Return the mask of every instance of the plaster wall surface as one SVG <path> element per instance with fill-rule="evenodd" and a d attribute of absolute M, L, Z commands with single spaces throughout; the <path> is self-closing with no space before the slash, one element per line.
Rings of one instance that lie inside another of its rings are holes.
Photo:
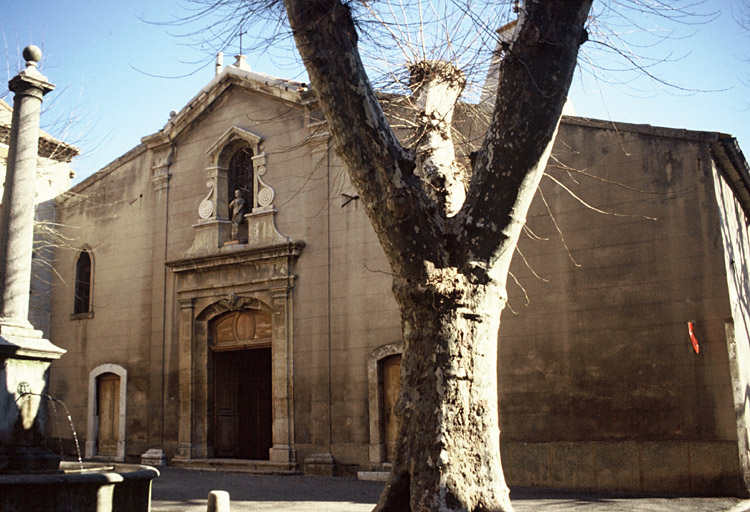
<path fill-rule="evenodd" d="M 152 231 L 152 192 L 145 159 L 143 153 L 111 171 L 104 179 L 93 180 L 86 186 L 77 188 L 58 204 L 58 214 L 64 235 L 69 239 L 69 246 L 56 251 L 55 265 L 58 275 L 52 290 L 51 339 L 69 352 L 51 371 L 50 393 L 65 402 L 73 415 L 76 427 L 84 440 L 90 433 L 86 432 L 87 402 L 95 398 L 88 396 L 88 373 L 101 364 L 116 364 L 128 369 L 128 414 L 126 430 L 130 442 L 126 444 L 129 455 L 147 444 L 149 406 L 149 357 L 151 341 Z M 75 261 L 81 249 L 89 249 L 92 259 L 91 313 L 74 315 Z"/>
<path fill-rule="evenodd" d="M 720 224 L 707 145 L 696 141 L 568 123 L 561 127 L 551 163 L 530 212 L 526 230 L 511 270 L 518 285 L 509 284 L 510 307 L 504 312 L 499 343 L 499 379 L 503 452 L 510 485 L 546 485 L 664 491 L 691 488 L 701 493 L 735 485 L 716 481 L 722 461 L 738 459 L 731 452 L 737 438 L 724 324 L 731 314 L 725 274 Z M 701 353 L 693 351 L 686 323 L 693 322 Z M 658 472 L 659 461 L 670 460 L 671 477 Z M 707 453 L 716 454 L 708 464 Z"/>
<path fill-rule="evenodd" d="M 750 434 L 748 428 L 750 424 L 750 306 L 748 302 L 750 279 L 750 244 L 747 213 L 737 200 L 734 191 L 723 173 L 714 164 L 712 168 L 721 219 L 721 228 L 724 250 L 726 274 L 732 313 L 725 326 L 729 356 L 729 364 L 735 411 L 738 443 L 736 447 L 740 462 L 740 477 L 745 488 L 750 487 Z"/>

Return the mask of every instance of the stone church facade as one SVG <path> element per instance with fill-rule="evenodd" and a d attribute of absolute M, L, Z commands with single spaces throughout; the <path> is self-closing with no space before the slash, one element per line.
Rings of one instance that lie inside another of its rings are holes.
<path fill-rule="evenodd" d="M 398 385 L 400 327 L 387 262 L 317 111 L 314 95 L 304 84 L 253 73 L 240 60 L 225 68 L 158 132 L 57 199 L 57 217 L 76 247 L 58 249 L 54 265 L 59 277 L 53 288 L 50 340 L 68 352 L 51 369 L 50 394 L 67 402 L 88 458 L 132 460 L 147 453 L 172 465 L 348 475 L 388 468 L 395 428 L 392 411 Z M 504 312 L 499 344 L 499 376 L 503 457 L 509 485 L 654 491 L 747 494 L 748 485 L 748 405 L 744 390 L 750 386 L 747 271 L 750 173 L 735 140 L 720 134 L 617 124 L 566 117 L 512 269 L 509 310 Z M 236 213 L 235 190 L 244 204 L 240 217 Z M 479 136 L 464 124 L 467 140 Z"/>

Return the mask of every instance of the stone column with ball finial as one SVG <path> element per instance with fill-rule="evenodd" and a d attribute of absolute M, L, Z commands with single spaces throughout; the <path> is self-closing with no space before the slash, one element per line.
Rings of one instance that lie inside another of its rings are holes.
<path fill-rule="evenodd" d="M 27 66 L 9 82 L 9 88 L 14 94 L 13 114 L 3 195 L 0 207 L 0 473 L 8 473 L 38 470 L 47 471 L 58 469 L 59 458 L 45 447 L 46 404 L 42 397 L 47 391 L 47 374 L 51 361 L 58 359 L 65 351 L 43 338 L 41 331 L 35 330 L 28 319 L 33 240 L 35 186 L 38 152 L 39 120 L 43 96 L 54 88 L 38 70 L 37 65 L 41 58 L 41 50 L 35 46 L 28 46 L 22 51 Z"/>

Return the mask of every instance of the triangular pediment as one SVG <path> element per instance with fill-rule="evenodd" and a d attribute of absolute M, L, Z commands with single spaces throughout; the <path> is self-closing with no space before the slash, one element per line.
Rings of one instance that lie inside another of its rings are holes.
<path fill-rule="evenodd" d="M 238 68 L 234 66 L 227 66 L 178 112 L 171 114 L 170 119 L 160 131 L 142 138 L 141 141 L 149 147 L 159 146 L 176 139 L 185 131 L 190 129 L 213 110 L 232 90 L 243 90 L 273 98 L 283 103 L 304 106 L 315 102 L 315 96 L 305 83 L 286 80 Z"/>

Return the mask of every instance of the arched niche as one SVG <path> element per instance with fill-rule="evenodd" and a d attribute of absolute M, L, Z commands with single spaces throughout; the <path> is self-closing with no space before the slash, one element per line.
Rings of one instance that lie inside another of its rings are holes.
<path fill-rule="evenodd" d="M 241 128 L 234 126 L 225 131 L 206 151 L 211 163 L 206 169 L 206 185 L 210 191 L 198 204 L 199 222 L 194 225 L 195 237 L 193 244 L 186 254 L 190 256 L 214 252 L 221 248 L 235 244 L 261 246 L 284 241 L 286 237 L 282 236 L 275 227 L 274 215 L 276 211 L 274 207 L 275 191 L 264 179 L 267 169 L 262 137 Z M 244 201 L 242 208 L 229 207 L 234 198 L 236 190 Z"/>
<path fill-rule="evenodd" d="M 219 156 L 219 160 L 222 162 L 221 167 L 226 169 L 226 180 L 227 186 L 225 192 L 230 203 L 236 198 L 236 192 L 239 192 L 239 196 L 244 200 L 244 204 L 252 207 L 255 195 L 254 192 L 255 188 L 254 184 L 255 178 L 253 161 L 253 157 L 256 153 L 253 149 L 250 144 L 243 140 L 235 140 L 224 147 Z"/>
<path fill-rule="evenodd" d="M 262 151 L 262 144 L 263 138 L 259 135 L 253 133 L 238 127 L 234 126 L 224 132 L 206 151 L 207 154 L 211 160 L 213 166 L 224 168 L 228 168 L 230 159 L 234 148 L 245 146 L 249 148 L 254 155 L 259 155 Z"/>

